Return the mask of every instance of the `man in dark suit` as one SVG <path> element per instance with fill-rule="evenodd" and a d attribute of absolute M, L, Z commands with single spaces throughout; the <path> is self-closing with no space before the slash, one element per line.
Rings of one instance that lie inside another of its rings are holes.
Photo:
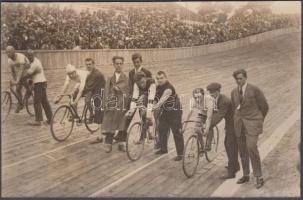
<path fill-rule="evenodd" d="M 264 181 L 262 177 L 261 163 L 258 149 L 257 145 L 258 139 L 259 134 L 261 134 L 263 130 L 263 123 L 269 108 L 267 101 L 262 91 L 257 87 L 251 84 L 247 84 L 247 73 L 243 68 L 234 72 L 233 75 L 236 81 L 238 86 L 232 91 L 231 96 L 232 104 L 234 112 L 234 126 L 238 144 L 240 155 L 243 171 L 243 177 L 238 180 L 237 184 L 242 184 L 249 181 L 249 160 L 251 160 L 252 165 L 253 169 L 253 173 L 256 178 L 256 188 L 259 189 L 264 185 Z"/>
<path fill-rule="evenodd" d="M 134 67 L 129 73 L 129 79 L 131 91 L 131 95 L 132 94 L 134 85 L 136 80 L 135 77 L 138 72 L 143 72 L 147 78 L 152 78 L 152 73 L 148 70 L 141 66 L 143 61 L 142 58 L 141 54 L 137 53 L 136 53 L 132 55 L 132 59 Z"/>
<path fill-rule="evenodd" d="M 236 173 L 240 168 L 238 160 L 238 150 L 236 137 L 234 131 L 233 112 L 232 107 L 231 100 L 223 94 L 220 94 L 221 85 L 218 83 L 212 83 L 207 86 L 207 89 L 212 97 L 214 98 L 215 102 L 214 110 L 211 121 L 210 130 L 212 130 L 214 126 L 216 126 L 224 117 L 225 123 L 225 138 L 224 143 L 228 159 L 227 174 L 223 175 L 221 178 L 223 179 L 227 179 L 234 178 Z"/>
<path fill-rule="evenodd" d="M 152 78 L 152 73 L 148 70 L 142 67 L 142 62 L 143 60 L 141 54 L 137 53 L 136 53 L 132 55 L 132 59 L 134 67 L 129 73 L 130 95 L 133 96 L 134 86 L 136 83 L 136 75 L 139 74 L 143 75 L 147 78 Z M 132 120 L 135 113 L 134 111 L 131 115 L 128 115 L 126 122 L 126 126 L 127 128 L 130 124 Z M 139 93 L 138 95 L 139 97 L 143 94 L 141 89 L 140 91 L 139 89 Z M 131 101 L 137 101 L 137 99 L 134 99 L 131 97 Z"/>

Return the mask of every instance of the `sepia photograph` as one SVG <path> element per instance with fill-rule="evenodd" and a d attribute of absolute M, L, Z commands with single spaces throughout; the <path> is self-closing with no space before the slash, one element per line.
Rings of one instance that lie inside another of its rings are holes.
<path fill-rule="evenodd" d="M 224 1 L 150 2 L 11 2 L 1 2 L 1 198 L 26 198 L 42 197 L 51 198 L 67 197 L 72 198 L 180 198 L 301 197 L 301 1 Z"/>

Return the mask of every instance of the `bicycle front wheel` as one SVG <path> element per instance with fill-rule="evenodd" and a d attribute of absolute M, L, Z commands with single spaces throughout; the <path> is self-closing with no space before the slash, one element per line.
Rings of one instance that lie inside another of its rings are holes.
<path fill-rule="evenodd" d="M 74 117 L 73 115 L 70 107 L 66 105 L 62 105 L 56 110 L 51 121 L 50 127 L 53 138 L 59 142 L 65 141 L 71 134 L 73 129 L 74 123 Z"/>
<path fill-rule="evenodd" d="M 196 134 L 190 136 L 187 141 L 184 149 L 183 166 L 183 171 L 185 175 L 189 178 L 191 178 L 195 173 L 196 172 L 199 161 L 200 153 L 200 149 L 197 135 Z"/>
<path fill-rule="evenodd" d="M 84 121 L 85 125 L 89 132 L 90 131 L 92 133 L 96 132 L 99 128 L 99 124 L 94 123 L 94 118 L 91 118 L 90 116 L 91 114 L 87 106 L 85 106 L 84 117 Z"/>
<path fill-rule="evenodd" d="M 126 150 L 128 158 L 132 161 L 135 161 L 139 159 L 142 155 L 144 148 L 144 139 L 140 140 L 142 127 L 140 122 L 135 122 L 130 128 L 127 135 L 126 146 Z"/>
<path fill-rule="evenodd" d="M 205 155 L 208 162 L 212 162 L 215 158 L 217 154 L 218 150 L 219 140 L 219 131 L 216 125 L 213 129 L 213 134 L 209 134 L 205 140 Z"/>
<path fill-rule="evenodd" d="M 34 116 L 34 104 L 33 97 L 34 99 L 32 92 L 30 93 L 32 94 L 28 94 L 28 95 L 25 99 L 25 105 L 27 113 L 31 116 Z"/>
<path fill-rule="evenodd" d="M 2 91 L 1 100 L 1 122 L 3 123 L 7 118 L 10 112 L 12 104 L 12 101 L 10 93 L 6 91 L 4 91 L 3 93 Z"/>

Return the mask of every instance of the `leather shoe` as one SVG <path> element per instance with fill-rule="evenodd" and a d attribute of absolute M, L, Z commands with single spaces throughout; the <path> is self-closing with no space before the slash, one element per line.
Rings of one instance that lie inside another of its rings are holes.
<path fill-rule="evenodd" d="M 154 153 L 158 155 L 169 153 L 166 151 L 159 150 Z"/>
<path fill-rule="evenodd" d="M 237 184 L 242 184 L 249 181 L 250 177 L 248 176 L 242 176 L 237 182 Z"/>
<path fill-rule="evenodd" d="M 106 153 L 110 153 L 112 150 L 112 144 L 106 144 L 105 146 L 106 150 L 105 151 Z"/>
<path fill-rule="evenodd" d="M 118 146 L 118 150 L 122 152 L 126 152 L 126 148 L 124 143 L 119 143 Z"/>
<path fill-rule="evenodd" d="M 174 159 L 174 161 L 181 161 L 183 157 L 182 155 L 177 155 Z"/>
<path fill-rule="evenodd" d="M 256 177 L 256 189 L 257 189 L 261 188 L 264 184 L 264 179 L 261 177 Z"/>

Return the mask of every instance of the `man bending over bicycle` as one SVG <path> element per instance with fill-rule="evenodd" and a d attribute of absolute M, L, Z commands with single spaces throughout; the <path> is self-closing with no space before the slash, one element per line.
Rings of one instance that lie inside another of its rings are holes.
<path fill-rule="evenodd" d="M 66 91 L 70 83 L 71 82 L 72 82 L 76 83 L 73 89 L 73 101 L 71 104 L 76 110 L 76 106 L 80 98 L 82 97 L 86 82 L 86 80 L 89 74 L 89 72 L 85 70 L 76 70 L 75 66 L 68 64 L 66 67 L 66 72 L 67 76 L 66 77 L 65 82 L 61 91 L 60 95 L 56 96 L 54 103 L 56 104 L 59 103 L 63 96 L 62 96 Z M 90 104 L 90 100 L 86 100 L 86 103 Z"/>
<path fill-rule="evenodd" d="M 156 92 L 156 87 L 155 80 L 151 78 L 147 78 L 145 74 L 141 72 L 137 72 L 135 79 L 135 82 L 133 90 L 132 98 L 129 111 L 126 114 L 127 118 L 133 116 L 137 106 L 144 106 L 147 108 L 145 109 L 140 109 L 140 116 L 141 114 L 143 120 L 143 124 L 139 143 L 146 137 L 146 132 L 149 125 L 149 124 L 153 122 L 151 121 L 152 115 L 153 102 L 155 98 Z M 151 135 L 148 138 L 153 139 Z"/>
<path fill-rule="evenodd" d="M 12 85 L 16 85 L 16 94 L 18 99 L 18 103 L 17 107 L 15 111 L 17 113 L 24 107 L 23 102 L 26 97 L 26 96 L 30 95 L 30 90 L 28 82 L 28 76 L 26 76 L 26 72 L 30 67 L 29 61 L 28 60 L 25 55 L 24 55 L 20 53 L 16 53 L 14 47 L 9 45 L 6 49 L 6 53 L 8 57 L 8 66 L 11 70 L 12 79 L 11 80 L 10 84 Z M 26 88 L 26 92 L 24 98 L 22 96 L 22 88 L 24 87 Z"/>

